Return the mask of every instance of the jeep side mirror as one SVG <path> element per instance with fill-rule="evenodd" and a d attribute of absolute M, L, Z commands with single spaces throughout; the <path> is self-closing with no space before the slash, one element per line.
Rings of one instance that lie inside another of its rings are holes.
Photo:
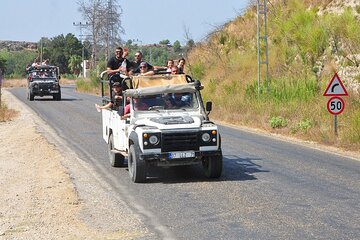
<path fill-rule="evenodd" d="M 59 74 L 59 79 L 60 81 L 61 77 Z"/>
<path fill-rule="evenodd" d="M 208 102 L 206 102 L 206 111 L 209 112 L 212 110 L 212 102 L 210 101 Z"/>

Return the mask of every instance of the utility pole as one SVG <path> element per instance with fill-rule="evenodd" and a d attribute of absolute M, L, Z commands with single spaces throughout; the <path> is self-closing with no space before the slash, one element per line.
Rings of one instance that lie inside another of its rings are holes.
<path fill-rule="evenodd" d="M 79 37 L 82 44 L 82 74 L 84 78 L 85 76 L 84 67 L 85 69 L 84 62 L 84 49 L 85 51 L 83 41 L 86 36 L 89 36 L 87 35 L 83 35 L 82 33 L 83 28 L 86 28 L 92 25 L 87 22 L 84 23 L 78 22 L 77 23 L 73 22 L 73 26 L 78 27 L 79 27 L 80 33 Z"/>
<path fill-rule="evenodd" d="M 40 47 L 41 45 L 40 50 L 40 61 L 41 65 L 43 62 L 43 37 L 41 37 L 40 42 Z"/>
<path fill-rule="evenodd" d="M 257 46 L 258 54 L 257 52 L 258 58 L 258 94 L 260 95 L 261 73 L 261 65 L 266 65 L 266 74 L 265 79 L 267 88 L 267 92 L 269 92 L 270 88 L 269 76 L 268 57 L 268 45 L 267 24 L 267 15 L 266 0 L 257 0 Z M 264 56 L 265 54 L 265 60 L 264 58 L 263 60 Z M 262 52 L 265 50 L 265 53 Z M 265 48 L 264 50 L 262 49 Z"/>
<path fill-rule="evenodd" d="M 113 47 L 114 41 L 114 23 L 115 25 L 114 16 L 114 10 L 115 6 L 114 5 L 113 0 L 108 0 L 107 11 L 107 16 L 106 20 L 107 24 L 106 31 L 107 29 L 106 49 L 106 60 L 108 61 L 110 58 L 110 48 Z"/>

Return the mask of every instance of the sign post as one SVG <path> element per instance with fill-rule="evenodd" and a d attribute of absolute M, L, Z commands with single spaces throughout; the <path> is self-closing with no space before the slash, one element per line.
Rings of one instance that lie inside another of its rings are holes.
<path fill-rule="evenodd" d="M 335 136 L 338 136 L 338 132 L 337 128 L 338 126 L 337 115 L 342 113 L 345 107 L 345 103 L 343 99 L 339 96 L 348 96 L 348 94 L 344 86 L 337 73 L 335 73 L 332 79 L 328 85 L 323 96 L 331 96 L 333 97 L 329 99 L 327 103 L 327 108 L 329 112 L 330 113 L 334 115 L 334 130 Z"/>

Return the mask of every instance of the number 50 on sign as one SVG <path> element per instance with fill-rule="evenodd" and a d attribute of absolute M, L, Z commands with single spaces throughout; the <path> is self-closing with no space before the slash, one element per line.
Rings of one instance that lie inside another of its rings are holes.
<path fill-rule="evenodd" d="M 330 98 L 327 104 L 327 108 L 330 113 L 334 115 L 336 115 L 340 114 L 344 110 L 345 104 L 344 100 L 342 98 L 338 97 L 333 97 L 331 98 Z"/>

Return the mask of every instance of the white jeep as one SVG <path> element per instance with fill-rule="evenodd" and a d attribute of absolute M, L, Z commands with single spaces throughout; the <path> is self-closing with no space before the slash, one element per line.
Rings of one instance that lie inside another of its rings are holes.
<path fill-rule="evenodd" d="M 212 178 L 220 177 L 222 170 L 222 156 L 220 135 L 217 126 L 209 120 L 208 115 L 211 110 L 212 103 L 207 101 L 205 109 L 200 93 L 201 85 L 199 81 L 194 81 L 187 75 L 173 75 L 163 74 L 151 76 L 133 76 L 122 81 L 123 88 L 129 88 L 123 91 L 123 107 L 119 109 L 102 109 L 103 138 L 108 144 L 110 162 L 113 167 L 124 166 L 125 157 L 127 157 L 129 174 L 133 182 L 145 182 L 147 174 L 147 170 L 150 165 L 160 167 L 164 167 L 197 164 L 201 163 L 207 177 Z M 103 102 L 111 101 L 111 97 L 106 97 L 103 90 Z M 105 84 L 109 84 L 111 90 L 111 81 L 102 81 L 102 90 Z"/>

